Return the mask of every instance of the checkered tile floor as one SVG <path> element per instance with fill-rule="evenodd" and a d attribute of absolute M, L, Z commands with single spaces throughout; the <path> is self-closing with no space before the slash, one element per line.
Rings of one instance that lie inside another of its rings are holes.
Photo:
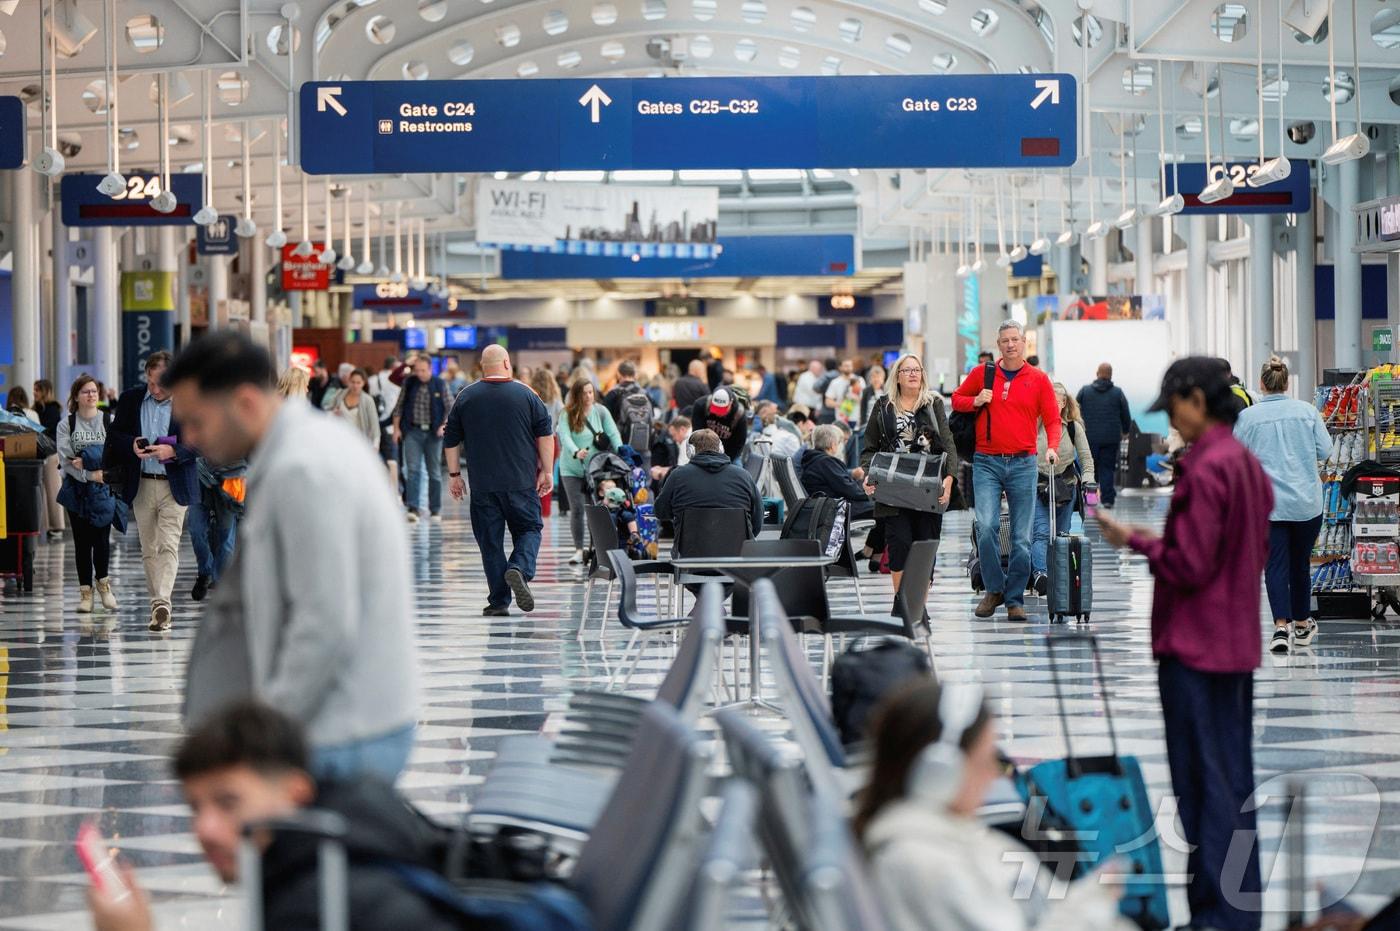
<path fill-rule="evenodd" d="M 132 538 L 119 545 L 114 567 L 122 610 L 80 619 L 69 545 L 40 546 L 36 592 L 0 597 L 0 929 L 69 929 L 83 926 L 84 875 L 70 844 L 80 823 L 92 818 L 118 843 L 153 895 L 161 927 L 235 928 L 241 905 L 202 865 L 179 790 L 165 763 L 178 738 L 182 671 L 199 610 L 183 596 L 193 581 L 193 560 L 186 545 L 178 589 L 175 630 L 167 637 L 146 632 L 140 564 Z M 607 640 L 574 641 L 584 594 L 568 559 L 567 524 L 558 516 L 549 520 L 535 590 L 539 607 L 529 618 L 483 619 L 484 585 L 463 510 L 449 510 L 445 524 L 410 527 L 426 695 L 415 754 L 401 785 L 409 797 L 435 816 L 452 819 L 467 810 L 502 736 L 541 730 L 575 687 L 602 687 L 623 646 L 621 631 L 611 628 Z M 1257 676 L 1256 759 L 1258 781 L 1275 789 L 1261 804 L 1267 875 L 1284 821 L 1280 776 L 1303 775 L 1313 786 L 1306 822 L 1309 878 L 1350 890 L 1361 905 L 1376 906 L 1400 890 L 1400 631 L 1386 624 L 1325 622 L 1313 648 L 1280 661 L 1268 656 Z M 1023 763 L 1064 753 L 1040 616 L 1030 627 L 975 620 L 962 565 L 967 550 L 967 515 L 949 516 L 931 610 L 942 676 L 981 678 L 996 702 L 1006 750 Z M 1143 561 L 1096 546 L 1094 628 L 1103 646 L 1121 752 L 1139 755 L 1169 835 L 1172 814 L 1154 671 L 1146 637 L 1151 584 Z M 1058 663 L 1074 732 L 1090 751 L 1104 747 L 1105 722 L 1086 656 L 1070 652 Z M 1161 522 L 1166 498 L 1123 499 L 1118 513 L 1132 521 Z M 663 670 L 659 658 L 647 662 L 632 688 L 645 695 Z M 889 598 L 886 578 L 867 578 L 864 589 L 872 609 Z M 832 599 L 853 610 L 851 582 L 835 581 Z M 1267 902 L 1281 908 L 1284 876 L 1281 858 Z M 1181 871 L 1185 858 L 1166 842 L 1167 871 Z M 1175 896 L 1174 915 L 1184 922 L 1184 900 Z M 1265 927 L 1282 926 L 1272 914 Z"/>

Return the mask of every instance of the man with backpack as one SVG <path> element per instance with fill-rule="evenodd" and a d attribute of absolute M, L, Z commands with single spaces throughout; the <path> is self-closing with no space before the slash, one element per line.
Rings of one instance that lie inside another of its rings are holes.
<path fill-rule="evenodd" d="M 637 382 L 635 365 L 629 360 L 623 360 L 617 365 L 618 383 L 604 398 L 604 405 L 612 416 L 625 443 L 644 456 L 649 455 L 651 426 L 654 419 L 654 410 L 644 388 Z"/>
<path fill-rule="evenodd" d="M 1100 507 L 1113 508 L 1116 498 L 1115 481 L 1121 441 L 1131 430 L 1132 422 L 1128 402 L 1122 390 L 1113 383 L 1113 367 L 1106 362 L 1099 365 L 1096 380 L 1079 391 L 1077 398 L 1092 458 L 1096 465 L 1101 494 Z"/>
<path fill-rule="evenodd" d="M 1006 604 L 1008 620 L 1027 621 L 1024 600 L 1031 569 L 1031 542 L 1037 479 L 1038 429 L 1043 422 L 1047 440 L 1046 462 L 1052 467 L 1058 463 L 1061 426 L 1058 403 L 1049 377 L 1025 361 L 1025 336 L 1021 324 L 1007 320 L 998 329 L 998 346 L 1002 354 L 1001 363 L 975 367 L 951 397 L 956 413 L 972 416 L 976 434 L 973 477 L 979 553 L 986 593 L 974 612 L 978 618 L 991 618 L 1000 605 Z M 1008 504 L 1011 535 L 1011 553 L 1006 573 L 1002 571 L 1000 549 L 1001 500 L 1004 494 Z M 965 425 L 969 417 L 958 418 Z"/>

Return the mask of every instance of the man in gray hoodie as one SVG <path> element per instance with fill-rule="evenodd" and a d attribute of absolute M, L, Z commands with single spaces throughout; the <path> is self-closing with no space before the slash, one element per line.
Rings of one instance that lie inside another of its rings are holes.
<path fill-rule="evenodd" d="M 301 403 L 283 403 L 273 389 L 273 364 L 266 349 L 227 329 L 207 335 L 187 346 L 164 375 L 189 442 L 216 465 L 247 457 L 246 509 L 240 532 L 242 542 L 211 600 L 191 655 L 186 692 L 186 716 L 192 727 L 231 702 L 253 697 L 284 712 L 305 727 L 312 748 L 311 769 L 316 778 L 353 779 L 366 773 L 392 782 L 406 765 L 414 739 L 417 669 L 410 609 L 410 568 L 402 516 L 375 453 L 352 428 Z"/>

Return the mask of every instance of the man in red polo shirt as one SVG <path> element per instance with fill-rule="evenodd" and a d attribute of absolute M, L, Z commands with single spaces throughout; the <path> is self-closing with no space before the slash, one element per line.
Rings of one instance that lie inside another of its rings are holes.
<path fill-rule="evenodd" d="M 1047 460 L 1056 464 L 1061 430 L 1058 403 L 1049 377 L 1025 361 L 1025 335 L 1021 324 L 1008 320 L 998 328 L 998 347 L 1003 357 L 995 367 L 993 386 L 985 389 L 985 366 L 974 368 L 952 396 L 953 410 L 965 413 L 977 412 L 976 451 L 973 462 L 973 487 L 979 535 L 977 543 L 986 593 L 974 612 L 978 618 L 992 618 L 998 605 L 1006 604 L 1008 620 L 1025 621 L 1024 597 L 1030 574 L 1030 550 L 1037 478 L 1036 456 L 1039 425 L 1043 422 L 1047 436 Z M 1007 570 L 1003 572 L 1000 556 L 1000 508 L 1004 493 L 1009 509 L 1012 546 Z"/>

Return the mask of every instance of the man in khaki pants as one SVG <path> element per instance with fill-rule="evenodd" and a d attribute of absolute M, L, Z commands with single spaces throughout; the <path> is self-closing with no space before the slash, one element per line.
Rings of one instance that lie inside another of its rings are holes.
<path fill-rule="evenodd" d="M 115 464 L 120 478 L 122 496 L 132 508 L 138 529 L 151 606 L 150 631 L 171 629 L 171 598 L 179 565 L 179 549 L 187 506 L 196 500 L 199 492 L 195 450 L 179 442 L 180 428 L 173 418 L 171 398 L 160 381 L 170 361 L 170 354 L 160 350 L 147 358 L 144 371 L 147 384 L 125 391 L 118 401 L 108 436 L 103 460 L 110 467 Z"/>

